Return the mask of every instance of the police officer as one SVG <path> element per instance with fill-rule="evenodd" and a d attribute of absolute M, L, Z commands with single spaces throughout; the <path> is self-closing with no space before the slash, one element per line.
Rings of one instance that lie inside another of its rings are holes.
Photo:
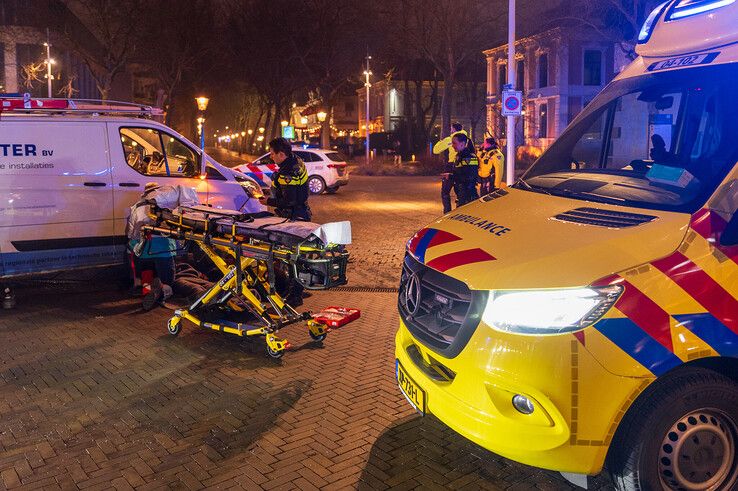
<path fill-rule="evenodd" d="M 264 204 L 274 207 L 276 215 L 293 220 L 311 221 L 311 211 L 308 205 L 309 188 L 307 183 L 308 177 L 307 171 L 303 161 L 293 153 L 290 142 L 283 137 L 273 139 L 269 144 L 271 158 L 280 169 L 272 175 L 271 196 L 267 199 L 261 199 Z"/>
<path fill-rule="evenodd" d="M 310 221 L 312 216 L 307 202 L 309 194 L 307 171 L 303 161 L 292 152 L 291 144 L 287 139 L 280 137 L 269 142 L 270 156 L 279 169 L 272 175 L 271 194 L 270 198 L 261 198 L 260 201 L 268 206 L 275 207 L 275 215 L 292 220 Z M 285 302 L 293 307 L 297 307 L 303 304 L 304 287 L 294 276 L 292 269 L 283 262 L 277 262 L 275 266 L 278 283 L 284 285 L 277 290 L 284 290 Z"/>
<path fill-rule="evenodd" d="M 436 143 L 433 148 L 433 153 L 438 155 L 448 150 L 447 164 L 444 171 L 441 175 L 442 179 L 441 196 L 443 207 L 443 213 L 445 214 L 451 211 L 451 199 L 450 194 L 451 190 L 454 186 L 453 177 L 454 169 L 454 165 L 457 153 L 452 144 L 453 135 L 460 134 L 467 136 L 467 134 L 460 123 L 456 122 L 451 125 L 451 135 L 445 138 Z"/>
<path fill-rule="evenodd" d="M 462 206 L 480 197 L 477 192 L 476 185 L 478 178 L 478 173 L 479 161 L 473 146 L 465 134 L 456 133 L 452 139 L 452 144 L 456 152 L 453 174 L 454 184 L 454 189 L 458 199 L 458 206 Z"/>
<path fill-rule="evenodd" d="M 483 195 L 489 194 L 492 190 L 500 187 L 505 158 L 494 138 L 486 138 L 484 144 L 480 147 L 479 154 L 479 166 L 480 194 Z"/>

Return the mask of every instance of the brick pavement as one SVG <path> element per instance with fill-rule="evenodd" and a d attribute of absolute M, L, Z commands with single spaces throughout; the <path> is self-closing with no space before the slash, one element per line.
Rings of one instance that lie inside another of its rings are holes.
<path fill-rule="evenodd" d="M 166 309 L 142 313 L 137 299 L 128 298 L 112 286 L 97 282 L 76 293 L 73 289 L 21 288 L 16 311 L 0 311 L 0 488 L 99 489 L 229 489 L 572 489 L 558 474 L 530 468 L 495 456 L 460 437 L 435 420 L 416 415 L 399 392 L 394 380 L 393 338 L 397 323 L 394 294 L 358 291 L 318 292 L 306 301 L 306 309 L 338 304 L 363 308 L 363 319 L 330 334 L 323 346 L 315 345 L 298 325 L 284 331 L 295 348 L 278 362 L 265 357 L 262 340 L 248 341 L 187 326 L 177 339 L 165 331 Z M 395 283 L 395 264 L 374 259 L 374 252 L 385 252 L 401 259 L 402 243 L 413 230 L 430 220 L 420 203 L 431 200 L 420 179 L 412 182 L 417 195 L 408 190 L 406 204 L 377 202 L 373 209 L 351 203 L 349 191 L 354 191 L 356 202 L 371 196 L 371 186 L 394 194 L 393 183 L 385 183 L 379 178 L 361 178 L 356 189 L 315 200 L 316 213 L 332 218 L 349 210 L 358 242 L 372 250 L 355 252 L 351 283 L 371 286 Z M 607 488 L 607 480 L 600 479 L 594 488 Z M 367 227 L 378 222 L 378 232 Z"/>

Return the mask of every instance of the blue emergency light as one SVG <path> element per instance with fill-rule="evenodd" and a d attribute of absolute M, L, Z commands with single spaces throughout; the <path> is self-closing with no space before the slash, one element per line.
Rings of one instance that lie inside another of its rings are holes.
<path fill-rule="evenodd" d="M 639 34 L 638 39 L 638 44 L 643 44 L 647 42 L 650 38 L 654 27 L 658 19 L 669 2 L 668 1 L 661 4 L 652 11 L 647 18 Z"/>
<path fill-rule="evenodd" d="M 679 0 L 670 9 L 666 16 L 666 21 L 677 20 L 711 11 L 733 4 L 737 0 Z"/>

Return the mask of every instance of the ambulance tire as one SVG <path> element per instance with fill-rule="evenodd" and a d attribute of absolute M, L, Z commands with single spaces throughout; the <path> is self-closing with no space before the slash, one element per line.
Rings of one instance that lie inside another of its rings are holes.
<path fill-rule="evenodd" d="M 708 485 L 710 489 L 733 489 L 738 481 L 738 460 L 735 455 L 738 444 L 738 384 L 730 378 L 708 369 L 690 367 L 668 376 L 638 400 L 621 422 L 608 456 L 607 466 L 617 490 L 706 489 L 699 484 L 694 488 L 694 481 Z M 680 462 L 697 461 L 691 457 L 699 457 L 702 462 L 696 462 L 697 468 Z M 697 471 L 691 481 L 683 476 L 692 471 Z M 717 482 L 711 483 L 718 475 L 722 476 Z M 709 471 L 712 477 L 704 477 L 710 474 L 700 474 Z"/>

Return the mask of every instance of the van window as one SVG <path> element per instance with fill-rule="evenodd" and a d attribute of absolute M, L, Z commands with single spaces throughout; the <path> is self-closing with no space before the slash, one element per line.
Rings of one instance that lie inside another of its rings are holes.
<path fill-rule="evenodd" d="M 649 208 L 689 212 L 699 209 L 738 160 L 738 148 L 734 143 L 738 138 L 738 98 L 734 98 L 732 82 L 738 74 L 738 65 L 722 65 L 651 74 L 615 82 L 592 102 L 563 134 L 524 175 L 523 188 L 582 199 Z"/>
<path fill-rule="evenodd" d="M 199 156 L 179 139 L 173 136 L 156 129 L 145 128 L 122 127 L 120 131 L 121 139 L 126 160 L 129 166 L 143 175 L 157 177 L 193 177 L 197 175 L 198 169 Z"/>

